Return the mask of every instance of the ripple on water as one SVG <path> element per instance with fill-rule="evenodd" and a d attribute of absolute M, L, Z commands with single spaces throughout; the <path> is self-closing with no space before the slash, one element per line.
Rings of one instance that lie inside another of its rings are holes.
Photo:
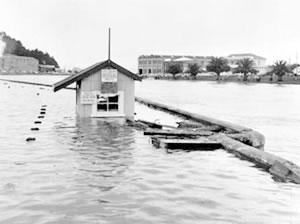
<path fill-rule="evenodd" d="M 5 109 L 1 107 L 0 148 L 2 153 L 0 160 L 1 179 L 0 194 L 0 223 L 150 223 L 289 223 L 299 223 L 300 190 L 298 186 L 290 183 L 282 183 L 274 182 L 268 173 L 256 168 L 249 162 L 240 160 L 232 155 L 220 150 L 209 152 L 168 151 L 154 148 L 142 133 L 124 125 L 121 120 L 76 119 L 74 111 L 75 105 L 74 92 L 63 90 L 55 94 L 50 91 L 39 89 L 40 95 L 36 95 L 36 87 L 19 88 L 13 84 L 8 92 L 3 84 L 0 88 L 0 105 L 6 105 Z M 47 113 L 40 126 L 40 131 L 34 135 L 38 140 L 29 144 L 23 140 L 31 134 L 30 129 L 42 104 L 47 104 Z M 214 99 L 210 83 L 202 88 L 190 87 L 197 93 L 206 90 L 202 95 L 203 114 L 208 110 L 206 98 Z M 246 91 L 233 86 L 229 93 L 220 85 L 213 85 L 214 92 L 222 91 L 216 99 L 229 100 L 224 95 Z M 216 108 L 211 114 L 223 112 L 231 117 L 233 113 L 218 108 L 214 101 L 210 103 Z M 190 104 L 196 101 L 192 96 L 185 105 L 196 112 L 198 108 Z M 166 119 L 160 117 L 160 120 L 174 126 L 175 120 L 169 115 Z M 147 112 L 142 108 L 142 113 L 150 118 L 163 116 Z M 238 120 L 245 121 L 242 116 L 237 116 Z M 296 137 L 292 142 L 296 147 L 297 143 Z M 181 99 L 174 93 L 180 105 Z M 289 128 L 294 124 L 287 122 Z M 284 149 L 277 149 L 284 154 Z"/>

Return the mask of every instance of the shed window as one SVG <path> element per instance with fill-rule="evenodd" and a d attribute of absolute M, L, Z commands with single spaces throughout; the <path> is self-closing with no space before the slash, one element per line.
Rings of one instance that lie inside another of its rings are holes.
<path fill-rule="evenodd" d="M 119 109 L 119 96 L 117 95 L 105 96 L 101 96 L 97 95 L 97 110 L 101 112 L 118 111 Z"/>

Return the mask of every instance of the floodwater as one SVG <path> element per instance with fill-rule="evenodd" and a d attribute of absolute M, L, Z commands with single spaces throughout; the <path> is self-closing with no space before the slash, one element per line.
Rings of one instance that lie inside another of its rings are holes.
<path fill-rule="evenodd" d="M 300 185 L 277 182 L 267 173 L 255 167 L 252 163 L 241 160 L 222 150 L 201 152 L 169 151 L 154 148 L 149 142 L 149 138 L 139 131 L 124 125 L 121 120 L 86 119 L 78 120 L 75 116 L 75 93 L 71 90 L 64 90 L 54 93 L 48 88 L 12 83 L 7 83 L 0 81 L 0 151 L 0 223 L 149 223 L 300 223 Z M 148 80 L 136 84 L 136 95 L 148 98 L 202 114 L 230 121 L 253 128 L 263 133 L 267 139 L 266 150 L 287 158 L 299 164 L 299 152 L 300 140 L 296 137 L 300 127 L 299 87 L 294 85 L 278 86 L 263 84 L 258 85 L 218 84 L 211 82 L 163 81 L 153 81 Z M 178 119 L 163 113 L 149 113 L 144 106 L 136 105 L 137 117 L 155 120 L 172 125 Z M 52 83 L 65 77 L 27 76 L 2 76 L 6 78 L 47 83 Z M 38 118 L 42 105 L 47 105 L 44 119 Z M 25 142 L 26 137 L 35 137 L 37 141 Z M 30 131 L 31 127 L 39 127 L 39 131 Z M 33 124 L 38 120 L 42 120 L 42 124 Z"/>

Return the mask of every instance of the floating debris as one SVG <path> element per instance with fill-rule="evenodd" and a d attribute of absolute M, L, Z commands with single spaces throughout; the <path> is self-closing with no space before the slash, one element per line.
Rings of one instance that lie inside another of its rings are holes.
<path fill-rule="evenodd" d="M 33 137 L 29 137 L 27 138 L 26 139 L 27 143 L 29 141 L 35 141 L 37 139 Z"/>

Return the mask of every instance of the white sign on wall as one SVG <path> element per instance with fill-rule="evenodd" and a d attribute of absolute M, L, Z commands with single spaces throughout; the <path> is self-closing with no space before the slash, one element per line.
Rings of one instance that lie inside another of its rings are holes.
<path fill-rule="evenodd" d="M 118 75 L 117 69 L 102 69 L 101 72 L 101 81 L 104 82 L 117 82 L 117 73 Z"/>
<path fill-rule="evenodd" d="M 80 97 L 81 95 L 80 100 L 81 104 L 94 104 L 96 101 L 96 95 L 101 93 L 98 91 L 82 91 Z"/>

